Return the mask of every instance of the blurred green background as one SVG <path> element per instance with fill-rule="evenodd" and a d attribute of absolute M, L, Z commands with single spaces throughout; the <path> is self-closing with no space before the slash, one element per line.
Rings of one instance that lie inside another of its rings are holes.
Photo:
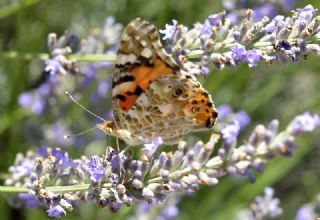
<path fill-rule="evenodd" d="M 190 27 L 195 21 L 202 21 L 209 15 L 223 10 L 222 6 L 220 1 L 206 0 L 188 1 L 178 0 L 174 1 L 164 0 L 117 0 L 73 1 L 51 0 L 41 1 L 37 0 L 9 1 L 0 0 L 0 51 L 47 52 L 47 33 L 54 32 L 61 34 L 68 29 L 82 37 L 86 37 L 92 28 L 102 26 L 106 17 L 111 15 L 115 17 L 116 21 L 125 25 L 133 18 L 140 17 L 147 19 L 161 29 L 174 18 L 181 23 Z M 275 63 L 271 66 L 261 63 L 255 68 L 249 68 L 245 63 L 234 69 L 226 68 L 221 71 L 214 69 L 204 84 L 205 88 L 211 93 L 216 105 L 228 104 L 236 110 L 246 110 L 253 121 L 242 137 L 246 137 L 254 126 L 260 123 L 266 123 L 275 118 L 280 120 L 281 128 L 285 127 L 288 121 L 301 112 L 308 111 L 315 113 L 320 113 L 320 58 L 310 55 L 307 60 L 285 66 L 279 63 Z M 263 188 L 270 185 L 275 188 L 276 194 L 281 200 L 281 206 L 286 214 L 280 219 L 294 219 L 295 210 L 304 203 L 312 201 L 315 195 L 320 192 L 320 133 L 319 128 L 314 134 L 305 134 L 298 139 L 299 148 L 296 155 L 291 158 L 272 161 L 262 173 L 256 176 L 257 181 L 253 184 L 248 181 L 239 181 L 230 177 L 222 178 L 220 183 L 215 187 L 202 187 L 200 191 L 193 196 L 183 198 L 179 204 L 181 211 L 178 219 L 231 219 L 238 210 L 249 206 L 255 196 L 263 193 Z M 16 100 L 20 93 L 29 90 L 35 78 L 41 74 L 42 61 L 4 58 L 0 53 L 0 171 L 4 173 L 13 162 L 17 152 L 25 152 L 30 148 L 38 146 L 41 142 L 30 143 L 22 133 L 26 128 L 25 123 L 31 118 L 45 122 L 53 122 L 60 119 L 49 115 L 42 118 L 25 113 Z M 118 214 L 111 214 L 107 209 L 98 209 L 95 204 L 82 204 L 69 214 L 64 219 L 125 219 L 134 211 L 123 206 Z M 45 211 L 40 209 L 14 209 L 9 206 L 5 195 L 0 195 L 0 219 L 44 219 L 48 218 Z M 297 3 L 297 7 L 301 7 L 311 3 L 316 8 L 320 8 L 319 0 L 308 1 L 304 0 Z M 74 158 L 81 154 L 74 149 L 68 148 Z M 93 126 L 88 123 L 87 128 Z"/>

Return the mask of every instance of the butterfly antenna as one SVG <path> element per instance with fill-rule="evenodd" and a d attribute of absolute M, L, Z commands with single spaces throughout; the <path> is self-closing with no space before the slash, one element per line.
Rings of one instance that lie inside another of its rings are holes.
<path fill-rule="evenodd" d="M 72 101 L 78 105 L 88 113 L 104 122 L 106 121 L 106 120 L 92 112 L 86 108 L 76 100 L 75 99 L 68 91 L 65 91 L 65 93 Z"/>
<path fill-rule="evenodd" d="M 96 125 L 95 127 L 93 127 L 84 131 L 80 132 L 76 134 L 66 135 L 64 135 L 64 138 L 67 139 L 78 136 L 85 134 L 86 134 L 93 131 L 93 130 L 97 129 Z"/>

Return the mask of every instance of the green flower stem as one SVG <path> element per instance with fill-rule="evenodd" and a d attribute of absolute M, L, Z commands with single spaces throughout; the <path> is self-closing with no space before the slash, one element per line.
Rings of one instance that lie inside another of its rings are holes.
<path fill-rule="evenodd" d="M 97 54 L 85 54 L 81 55 L 76 54 L 72 54 L 67 56 L 68 58 L 80 61 L 107 61 L 114 62 L 116 59 L 116 55 Z"/>
<path fill-rule="evenodd" d="M 80 185 L 64 186 L 58 186 L 46 187 L 45 189 L 48 191 L 55 193 L 65 193 L 69 192 L 84 191 L 88 190 L 90 188 L 90 184 L 82 184 Z"/>
<path fill-rule="evenodd" d="M 31 60 L 44 60 L 49 58 L 49 54 L 43 53 L 36 53 L 26 52 L 8 51 L 1 51 L 0 54 L 0 58 L 13 59 Z"/>
<path fill-rule="evenodd" d="M 13 59 L 32 60 L 44 60 L 49 59 L 50 55 L 46 53 L 37 53 L 27 52 L 9 51 L 4 51 L 0 52 L 0 58 Z M 107 61 L 114 62 L 116 58 L 116 55 L 96 54 L 71 54 L 67 56 L 70 59 L 72 59 L 80 61 Z"/>
<path fill-rule="evenodd" d="M 24 187 L 5 186 L 0 186 L 0 192 L 3 193 L 28 193 L 29 191 L 30 190 Z"/>
<path fill-rule="evenodd" d="M 64 193 L 80 191 L 85 191 L 90 189 L 90 184 L 78 184 L 80 185 L 64 186 L 52 186 L 44 188 L 46 190 L 55 193 Z M 0 186 L 0 193 L 28 193 L 30 190 L 28 188 L 24 187 L 6 186 Z M 105 188 L 110 188 L 111 186 L 111 184 L 104 184 L 100 187 Z"/>

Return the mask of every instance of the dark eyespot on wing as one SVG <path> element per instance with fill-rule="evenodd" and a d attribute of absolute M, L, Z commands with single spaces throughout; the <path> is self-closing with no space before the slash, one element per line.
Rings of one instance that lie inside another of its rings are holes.
<path fill-rule="evenodd" d="M 209 117 L 206 121 L 206 127 L 210 128 L 212 126 L 211 119 Z"/>
<path fill-rule="evenodd" d="M 202 95 L 206 97 L 207 99 L 209 96 L 207 92 L 206 92 L 202 92 Z"/>
<path fill-rule="evenodd" d="M 125 101 L 126 99 L 126 97 L 120 94 L 118 94 L 117 96 L 116 94 L 116 98 L 120 100 L 121 101 Z"/>
<path fill-rule="evenodd" d="M 142 94 L 143 92 L 142 88 L 139 86 L 137 86 L 134 92 L 128 91 L 127 90 L 126 95 L 131 96 L 133 95 L 138 96 Z"/>
<path fill-rule="evenodd" d="M 145 62 L 145 66 L 150 67 L 154 67 L 154 64 L 149 62 Z"/>
<path fill-rule="evenodd" d="M 194 103 L 194 105 L 198 103 L 198 101 L 197 100 L 193 100 L 192 103 L 193 105 Z"/>
<path fill-rule="evenodd" d="M 126 75 L 126 76 L 120 78 L 118 81 L 114 82 L 112 86 L 113 86 L 113 89 L 116 85 L 126 82 L 130 82 L 135 80 L 135 78 L 134 77 L 130 75 Z"/>
<path fill-rule="evenodd" d="M 143 93 L 143 91 L 141 87 L 139 86 L 138 85 L 135 91 L 135 95 L 139 96 L 139 95 Z"/>
<path fill-rule="evenodd" d="M 212 116 L 213 118 L 217 118 L 218 116 L 218 112 L 214 111 L 213 113 L 212 111 Z"/>

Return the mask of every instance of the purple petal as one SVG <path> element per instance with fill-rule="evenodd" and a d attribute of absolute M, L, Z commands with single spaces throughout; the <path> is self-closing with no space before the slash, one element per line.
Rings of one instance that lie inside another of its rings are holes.
<path fill-rule="evenodd" d="M 294 135 L 296 135 L 302 132 L 308 131 L 312 131 L 317 127 L 320 125 L 320 120 L 319 115 L 311 115 L 311 113 L 307 112 L 297 116 L 292 120 L 288 126 L 288 131 Z"/>
<path fill-rule="evenodd" d="M 60 218 L 62 214 L 66 215 L 66 211 L 59 205 L 50 205 L 50 209 L 48 210 L 47 211 L 49 217 Z"/>
<path fill-rule="evenodd" d="M 269 18 L 273 18 L 276 14 L 276 10 L 273 4 L 269 3 L 270 4 L 265 4 L 261 6 L 254 8 L 253 20 L 256 21 L 260 21 L 264 16 L 268 16 Z"/>
<path fill-rule="evenodd" d="M 241 61 L 245 58 L 247 52 L 244 46 L 240 44 L 236 44 L 236 45 L 230 48 L 230 49 L 232 53 L 232 57 L 236 62 Z"/>
<path fill-rule="evenodd" d="M 32 195 L 28 193 L 20 193 L 19 196 L 20 199 L 24 201 L 26 209 L 27 208 L 37 208 L 40 204 L 40 202 Z"/>
<path fill-rule="evenodd" d="M 251 121 L 250 117 L 248 115 L 245 111 L 242 110 L 242 111 L 236 113 L 235 118 L 235 119 L 239 124 L 240 128 L 242 129 L 248 125 Z"/>
<path fill-rule="evenodd" d="M 225 127 L 221 129 L 222 137 L 227 144 L 229 145 L 233 143 L 236 139 L 239 133 L 240 129 L 239 123 L 236 120 L 233 124 L 229 124 L 225 126 Z"/>
<path fill-rule="evenodd" d="M 300 8 L 295 11 L 297 11 L 299 15 L 298 19 L 301 20 L 310 20 L 316 13 L 318 9 L 314 9 L 312 5 L 310 4 L 308 5 L 301 9 L 302 8 Z"/>
<path fill-rule="evenodd" d="M 306 205 L 298 209 L 295 219 L 296 220 L 309 220 L 313 219 L 313 218 L 315 215 L 314 211 L 314 207 L 313 207 L 309 205 Z"/>
<path fill-rule="evenodd" d="M 227 105 L 220 105 L 222 106 L 218 106 L 217 109 L 217 110 L 219 114 L 219 118 L 220 120 L 228 116 L 232 111 L 231 107 Z"/>
<path fill-rule="evenodd" d="M 51 74 L 49 75 L 54 75 L 59 74 L 61 69 L 62 69 L 62 67 L 59 61 L 55 59 L 48 59 L 46 60 L 45 61 L 45 71 L 49 73 Z"/>
<path fill-rule="evenodd" d="M 23 92 L 25 93 L 21 93 L 18 98 L 18 101 L 21 107 L 26 108 L 30 106 L 32 102 L 32 94 L 28 92 Z"/>
<path fill-rule="evenodd" d="M 164 35 L 163 40 L 171 40 L 169 41 L 173 40 L 174 35 L 176 31 L 176 27 L 178 22 L 177 21 L 173 19 L 172 22 L 173 24 L 171 25 L 167 24 L 165 25 L 165 29 L 163 30 L 159 30 L 160 33 Z"/>
<path fill-rule="evenodd" d="M 253 67 L 257 65 L 256 64 L 261 60 L 261 51 L 256 49 L 251 49 L 253 50 L 248 50 L 246 54 L 246 62 L 247 62 L 249 67 Z"/>
<path fill-rule="evenodd" d="M 84 161 L 85 165 L 85 168 L 88 173 L 90 179 L 94 182 L 101 182 L 103 179 L 105 175 L 105 171 L 106 169 L 103 165 L 99 157 L 92 157 L 90 158 L 89 158 Z"/>
<path fill-rule="evenodd" d="M 170 206 L 165 207 L 163 211 L 163 216 L 167 218 L 167 219 L 171 219 L 176 217 L 177 215 L 178 217 L 179 211 L 178 207 L 174 205 L 170 205 Z"/>
<path fill-rule="evenodd" d="M 160 137 L 153 139 L 151 143 L 149 144 L 144 144 L 145 150 L 147 150 L 147 156 L 150 157 L 153 155 L 153 154 L 157 149 L 163 142 L 162 138 Z"/>

